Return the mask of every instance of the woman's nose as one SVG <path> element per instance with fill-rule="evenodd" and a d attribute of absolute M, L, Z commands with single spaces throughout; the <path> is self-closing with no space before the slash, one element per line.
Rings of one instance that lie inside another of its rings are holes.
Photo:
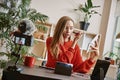
<path fill-rule="evenodd" d="M 69 27 L 67 30 L 68 34 L 70 31 Z"/>

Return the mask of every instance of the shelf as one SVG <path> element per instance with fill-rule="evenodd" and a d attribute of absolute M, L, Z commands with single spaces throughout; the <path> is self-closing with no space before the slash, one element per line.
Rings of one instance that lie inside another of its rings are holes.
<path fill-rule="evenodd" d="M 35 21 L 37 22 L 35 23 L 38 29 L 34 34 L 33 33 L 35 43 L 33 47 L 32 48 L 32 52 L 36 57 L 36 61 L 37 59 L 36 64 L 36 65 L 40 65 L 40 61 L 42 64 L 42 61 L 46 61 L 47 57 L 47 56 L 46 52 L 47 54 L 46 46 L 46 40 L 47 38 L 52 36 L 53 27 L 52 24 L 48 23 L 43 23 L 39 21 Z"/>
<path fill-rule="evenodd" d="M 34 40 L 42 42 L 46 42 L 46 40 L 38 39 L 34 39 Z"/>
<path fill-rule="evenodd" d="M 97 33 L 92 33 L 82 30 L 75 28 L 74 27 L 74 31 L 76 31 L 76 32 L 80 31 L 84 34 L 89 34 L 87 35 L 95 36 L 96 34 Z"/>

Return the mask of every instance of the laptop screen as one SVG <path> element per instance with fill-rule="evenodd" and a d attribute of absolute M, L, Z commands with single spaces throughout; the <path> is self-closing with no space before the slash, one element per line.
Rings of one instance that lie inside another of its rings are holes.
<path fill-rule="evenodd" d="M 110 61 L 104 60 L 100 60 L 98 59 L 95 66 L 91 76 L 91 80 L 104 80 L 105 77 L 110 64 Z"/>

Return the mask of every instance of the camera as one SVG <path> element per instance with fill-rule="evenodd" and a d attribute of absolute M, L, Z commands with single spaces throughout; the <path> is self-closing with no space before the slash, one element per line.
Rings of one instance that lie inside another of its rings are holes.
<path fill-rule="evenodd" d="M 26 35 L 18 32 L 14 32 L 14 41 L 16 44 L 28 46 L 32 46 L 33 42 L 33 36 L 32 35 L 30 36 L 31 35 Z"/>
<path fill-rule="evenodd" d="M 32 35 L 36 29 L 34 24 L 33 24 L 31 20 L 25 19 L 24 19 L 20 21 L 18 26 L 18 30 L 17 30 L 13 32 L 12 31 L 10 35 L 12 35 L 12 40 L 14 44 L 15 42 L 15 47 L 18 48 L 16 50 L 11 52 L 11 55 L 15 56 L 17 58 L 14 65 L 12 66 L 8 66 L 7 70 L 10 71 L 20 72 L 22 69 L 17 67 L 17 64 L 19 60 L 21 57 L 20 51 L 22 48 L 22 46 L 32 46 L 34 41 L 34 39 Z M 17 43 L 18 45 L 17 47 L 16 45 Z"/>

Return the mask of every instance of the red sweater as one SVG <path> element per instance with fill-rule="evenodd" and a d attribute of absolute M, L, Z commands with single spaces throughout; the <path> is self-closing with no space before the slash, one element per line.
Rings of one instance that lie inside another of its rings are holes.
<path fill-rule="evenodd" d="M 52 37 L 51 37 L 49 38 L 48 38 L 46 42 L 48 53 L 48 57 L 46 65 L 48 67 L 55 68 L 56 62 L 57 61 L 66 62 L 64 63 L 69 63 L 73 64 L 73 71 L 76 72 L 87 73 L 90 69 L 94 63 L 89 59 L 84 61 L 83 62 L 82 57 L 80 53 L 80 49 L 78 45 L 76 45 L 74 49 L 72 47 L 71 49 L 72 41 L 66 42 L 62 45 L 60 45 L 60 48 L 61 50 L 58 56 L 58 59 L 55 59 L 51 54 L 50 49 L 50 45 L 52 41 Z"/>

